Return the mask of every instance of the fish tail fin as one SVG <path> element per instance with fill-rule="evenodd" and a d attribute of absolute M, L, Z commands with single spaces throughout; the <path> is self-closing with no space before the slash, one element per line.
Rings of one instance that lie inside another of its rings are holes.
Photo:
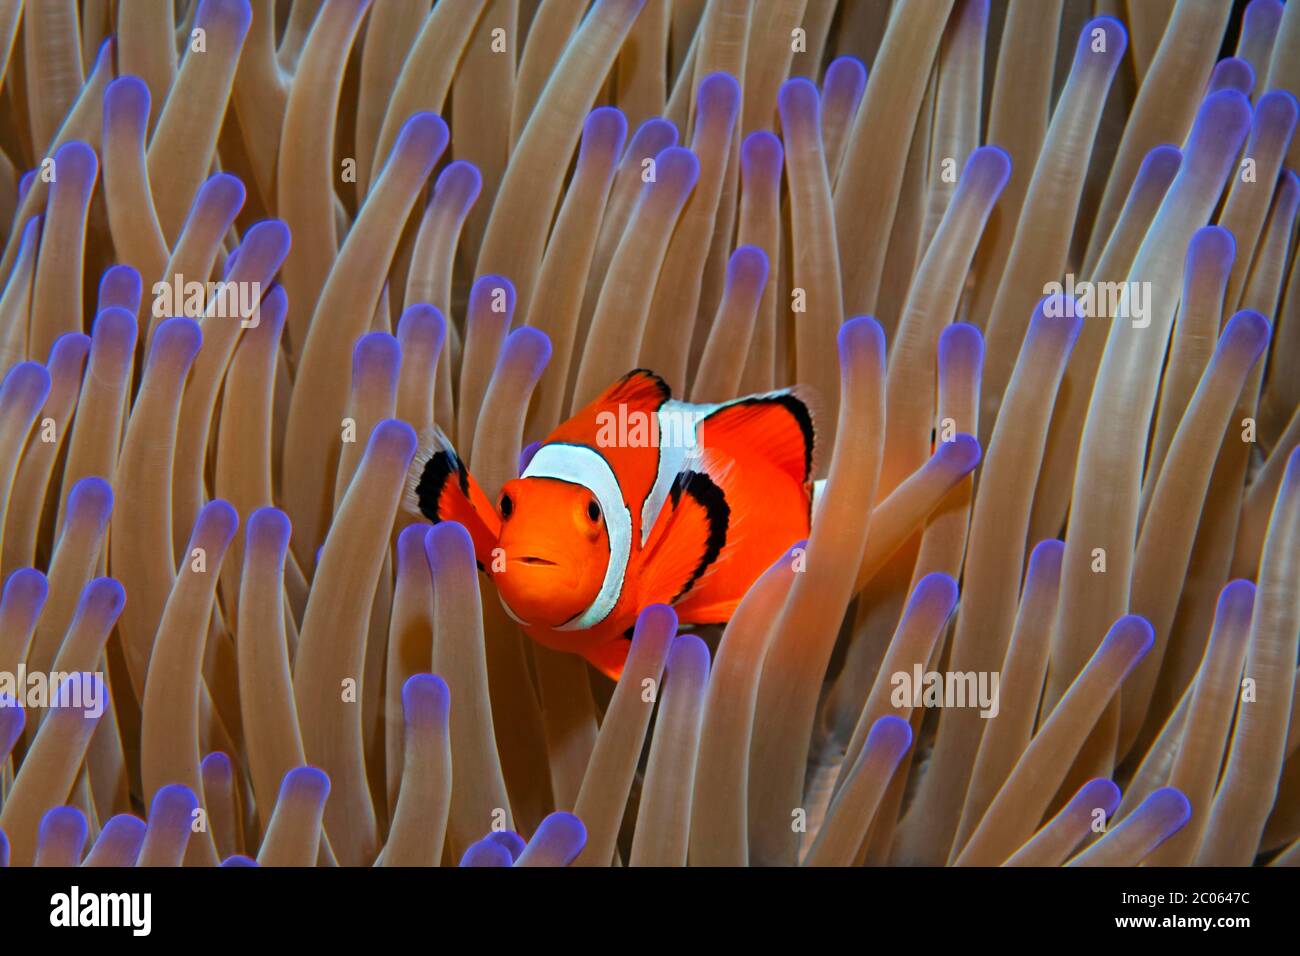
<path fill-rule="evenodd" d="M 491 565 L 491 552 L 496 545 L 500 530 L 500 521 L 492 504 L 455 451 L 446 435 L 435 424 L 421 431 L 418 447 L 408 471 L 403 503 L 408 511 L 422 515 L 434 524 L 444 521 L 461 523 L 471 535 L 479 567 L 487 572 Z"/>

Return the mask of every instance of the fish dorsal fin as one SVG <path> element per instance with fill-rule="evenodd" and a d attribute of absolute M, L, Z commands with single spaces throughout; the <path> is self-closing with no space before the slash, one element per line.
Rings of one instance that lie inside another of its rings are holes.
<path fill-rule="evenodd" d="M 678 475 L 670 493 L 668 513 L 657 523 L 646 545 L 643 579 L 642 603 L 674 603 L 682 599 L 718 558 L 726 544 L 731 512 L 722 489 L 703 471 L 684 471 Z"/>
<path fill-rule="evenodd" d="M 671 399 L 671 389 L 657 374 L 644 369 L 636 369 L 623 376 L 575 413 L 548 437 L 548 441 L 590 441 L 595 434 L 597 416 L 602 412 L 623 410 L 623 416 L 637 412 L 651 417 L 660 406 Z"/>
<path fill-rule="evenodd" d="M 491 568 L 491 553 L 497 542 L 500 530 L 500 520 L 492 504 L 459 457 L 444 433 L 434 425 L 422 431 L 417 451 L 408 470 L 404 505 L 411 512 L 419 513 L 432 522 L 452 521 L 462 524 L 471 536 L 480 570 Z"/>
<path fill-rule="evenodd" d="M 671 399 L 671 389 L 663 379 L 653 372 L 645 369 L 633 369 L 604 391 L 594 402 L 601 405 L 620 404 L 646 411 L 654 411 L 664 402 Z"/>
<path fill-rule="evenodd" d="M 703 446 L 731 459 L 743 458 L 758 452 L 801 484 L 807 484 L 812 478 L 814 457 L 814 424 L 809 405 L 802 395 L 790 390 L 751 396 L 727 403 L 709 414 L 699 426 Z"/>

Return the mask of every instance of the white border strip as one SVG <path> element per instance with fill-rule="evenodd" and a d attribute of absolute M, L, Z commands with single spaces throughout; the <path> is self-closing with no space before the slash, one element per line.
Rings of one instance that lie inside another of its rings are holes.
<path fill-rule="evenodd" d="M 631 514 L 625 503 L 622 490 L 609 463 L 593 449 L 580 445 L 554 443 L 545 445 L 536 452 L 521 477 L 553 478 L 582 486 L 591 491 L 601 508 L 609 535 L 610 557 L 602 586 L 592 604 L 572 621 L 556 629 L 565 631 L 584 630 L 599 624 L 612 612 L 621 594 L 631 549 Z"/>

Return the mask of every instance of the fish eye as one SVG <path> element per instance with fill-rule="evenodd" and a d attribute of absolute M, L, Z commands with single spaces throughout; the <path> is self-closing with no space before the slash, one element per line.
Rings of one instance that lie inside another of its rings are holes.
<path fill-rule="evenodd" d="M 599 522 L 601 515 L 601 511 L 598 503 L 593 499 L 587 503 L 587 517 L 593 522 Z"/>
<path fill-rule="evenodd" d="M 503 493 L 500 500 L 500 511 L 503 518 L 506 519 L 510 518 L 513 512 L 513 501 L 510 495 Z"/>

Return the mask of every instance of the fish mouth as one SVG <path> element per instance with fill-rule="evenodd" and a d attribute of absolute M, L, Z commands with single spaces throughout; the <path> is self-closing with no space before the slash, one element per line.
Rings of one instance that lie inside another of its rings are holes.
<path fill-rule="evenodd" d="M 556 562 L 536 556 L 522 556 L 519 560 L 521 564 L 532 566 L 557 566 Z"/>

